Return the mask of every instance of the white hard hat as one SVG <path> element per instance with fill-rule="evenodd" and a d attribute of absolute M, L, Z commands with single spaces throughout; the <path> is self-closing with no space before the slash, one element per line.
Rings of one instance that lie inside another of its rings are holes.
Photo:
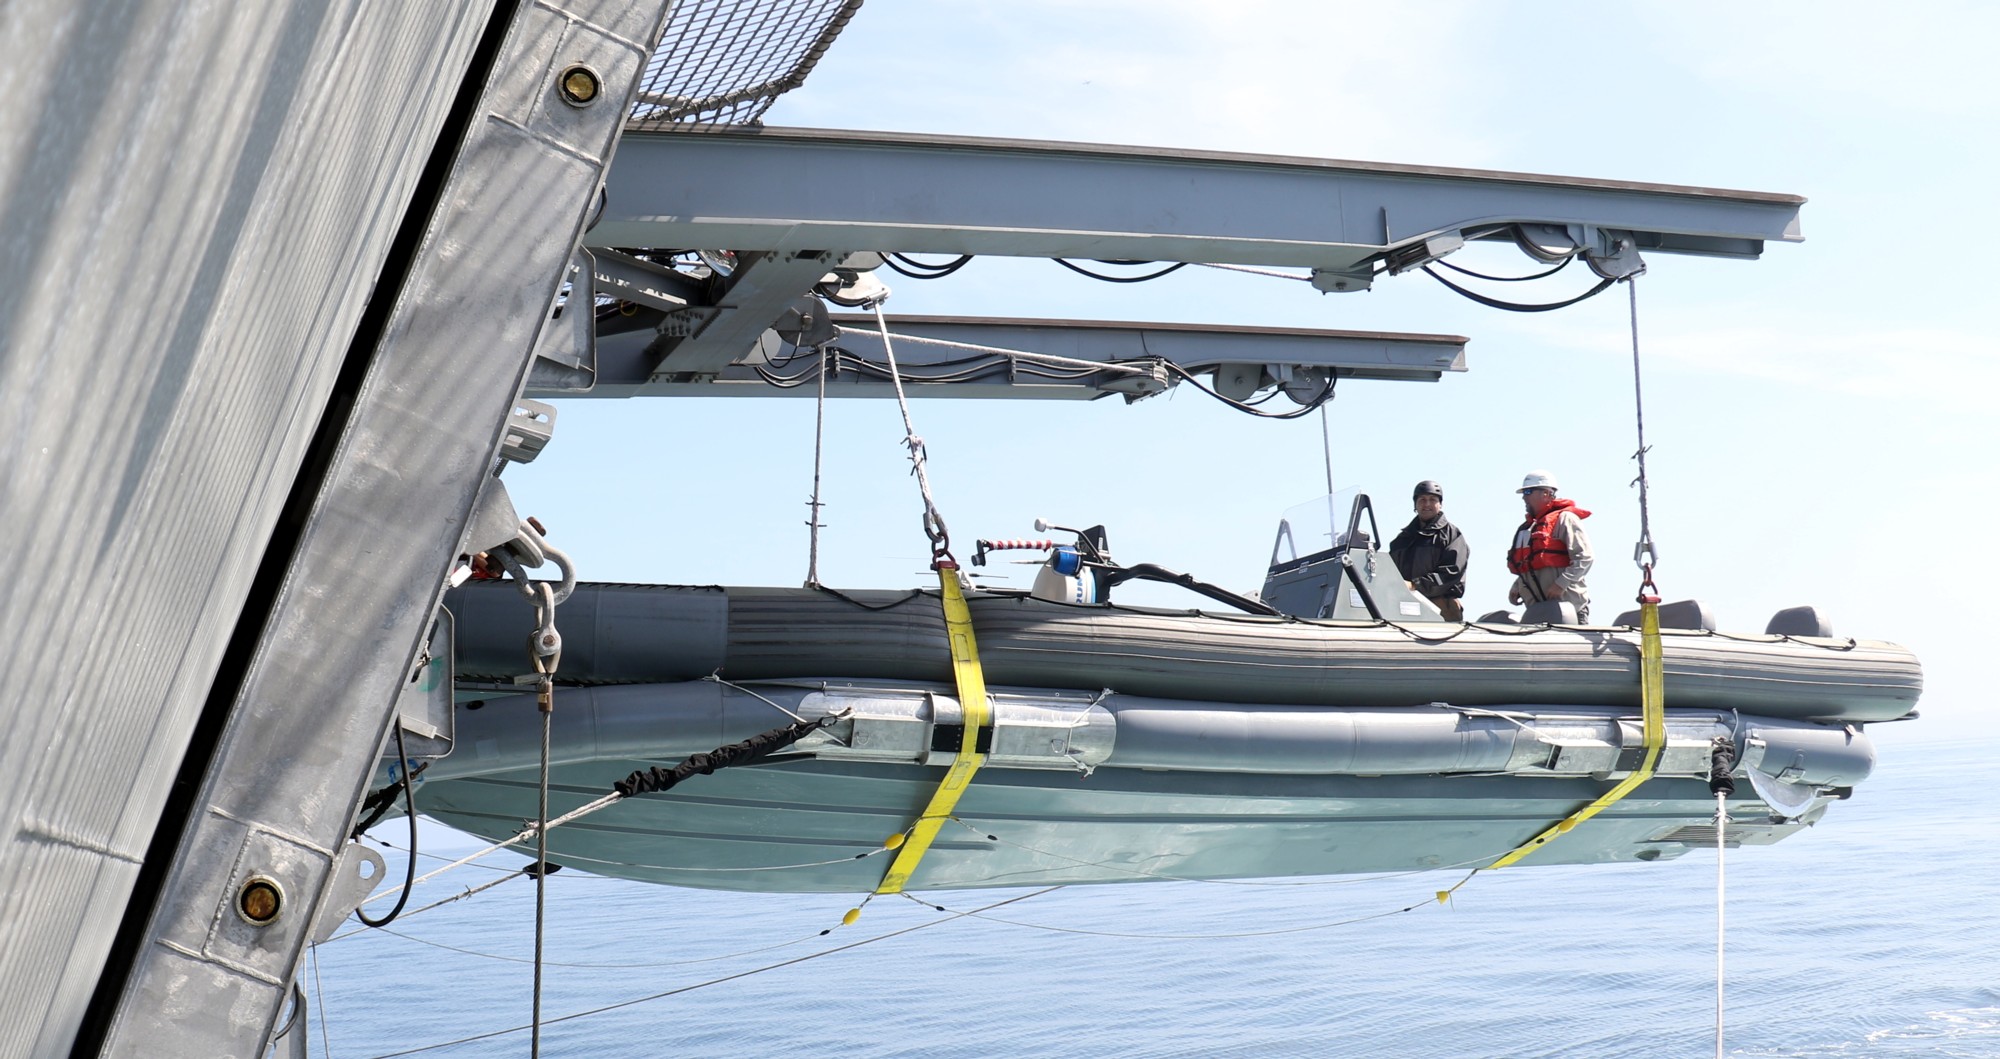
<path fill-rule="evenodd" d="M 1529 472 L 1525 475 L 1521 486 L 1517 491 L 1523 493 L 1531 489 L 1547 487 L 1552 490 L 1559 491 L 1560 487 L 1554 475 L 1550 472 L 1543 470 L 1535 470 Z"/>

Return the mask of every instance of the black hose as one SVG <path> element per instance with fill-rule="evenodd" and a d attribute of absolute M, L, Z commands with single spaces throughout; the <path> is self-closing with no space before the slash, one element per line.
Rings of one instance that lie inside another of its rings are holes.
<path fill-rule="evenodd" d="M 1538 304 L 1513 303 L 1479 294 L 1450 281 L 1430 265 L 1424 265 L 1423 271 L 1448 288 L 1475 302 L 1494 308 L 1517 312 L 1544 312 L 1568 307 L 1601 293 L 1617 281 L 1613 278 L 1605 279 L 1586 291 L 1574 297 L 1559 302 Z"/>
<path fill-rule="evenodd" d="M 1536 280 L 1552 276 L 1566 268 L 1576 257 L 1564 257 L 1561 262 L 1541 272 L 1520 276 L 1500 276 L 1483 273 L 1457 265 L 1441 259 L 1433 263 L 1459 273 L 1479 279 L 1497 282 L 1520 282 Z"/>
<path fill-rule="evenodd" d="M 1303 406 L 1284 413 L 1265 412 L 1254 406 L 1225 396 L 1202 382 L 1192 373 L 1174 362 L 1164 360 L 1160 362 L 1166 370 L 1189 383 L 1210 396 L 1238 410 L 1257 417 L 1285 420 L 1299 418 L 1315 411 L 1333 397 L 1338 376 L 1330 374 L 1321 392 Z"/>
<path fill-rule="evenodd" d="M 409 846 L 406 869 L 406 879 L 395 906 L 387 916 L 378 920 L 370 918 L 360 906 L 355 907 L 355 916 L 364 925 L 376 928 L 384 927 L 395 920 L 405 907 L 414 885 L 418 842 L 417 815 L 414 809 L 413 786 L 411 782 L 400 721 L 394 721 L 399 765 L 399 775 L 403 777 L 403 786 L 409 823 Z"/>
<path fill-rule="evenodd" d="M 884 263 L 893 271 L 910 278 L 922 280 L 942 278 L 957 271 L 972 260 L 972 255 L 962 255 L 947 263 L 935 265 L 913 259 L 907 255 L 899 254 L 884 254 Z"/>
<path fill-rule="evenodd" d="M 1152 273 L 1138 276 L 1126 277 L 1109 276 L 1086 269 L 1062 258 L 1052 258 L 1056 263 L 1079 274 L 1102 281 L 1116 283 L 1135 283 L 1155 280 L 1187 266 L 1185 262 L 1175 263 Z M 1105 263 L 1126 264 L 1138 264 L 1150 262 L 1127 262 L 1119 261 Z"/>

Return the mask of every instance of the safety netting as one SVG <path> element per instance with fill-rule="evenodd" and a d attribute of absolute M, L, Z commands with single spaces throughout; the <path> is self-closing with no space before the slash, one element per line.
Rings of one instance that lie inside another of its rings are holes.
<path fill-rule="evenodd" d="M 861 6 L 862 0 L 675 0 L 658 48 L 647 63 L 628 121 L 639 127 L 685 124 L 745 124 L 757 122 L 780 95 L 801 85 L 827 48 Z"/>

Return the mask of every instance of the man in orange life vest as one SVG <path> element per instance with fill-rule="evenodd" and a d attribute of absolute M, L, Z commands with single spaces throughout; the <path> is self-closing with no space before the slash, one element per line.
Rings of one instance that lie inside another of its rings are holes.
<path fill-rule="evenodd" d="M 1509 602 L 1518 605 L 1549 600 L 1567 601 L 1575 607 L 1578 623 L 1588 623 L 1589 599 L 1585 578 L 1594 558 L 1580 521 L 1591 513 L 1576 506 L 1573 500 L 1556 498 L 1559 487 L 1554 475 L 1546 471 L 1528 472 L 1518 492 L 1523 498 L 1527 517 L 1517 532 L 1506 562 L 1510 571 L 1518 575 L 1509 593 Z"/>

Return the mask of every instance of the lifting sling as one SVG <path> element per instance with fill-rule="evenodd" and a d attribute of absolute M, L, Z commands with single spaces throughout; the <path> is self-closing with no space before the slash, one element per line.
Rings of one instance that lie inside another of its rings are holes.
<path fill-rule="evenodd" d="M 1649 593 L 1641 596 L 1641 699 L 1644 751 L 1640 765 L 1608 792 L 1541 832 L 1519 847 L 1501 857 L 1488 866 L 1488 870 L 1506 867 L 1517 862 L 1562 834 L 1614 804 L 1651 777 L 1665 740 L 1663 660 L 1658 611 L 1658 597 Z"/>
<path fill-rule="evenodd" d="M 978 750 L 981 731 L 991 723 L 982 668 L 979 661 L 969 609 L 962 593 L 956 563 L 942 562 L 938 566 L 942 603 L 957 689 L 963 712 L 963 730 L 959 751 L 918 820 L 904 833 L 898 854 L 875 891 L 876 895 L 901 893 L 943 824 L 947 821 L 986 756 Z"/>

